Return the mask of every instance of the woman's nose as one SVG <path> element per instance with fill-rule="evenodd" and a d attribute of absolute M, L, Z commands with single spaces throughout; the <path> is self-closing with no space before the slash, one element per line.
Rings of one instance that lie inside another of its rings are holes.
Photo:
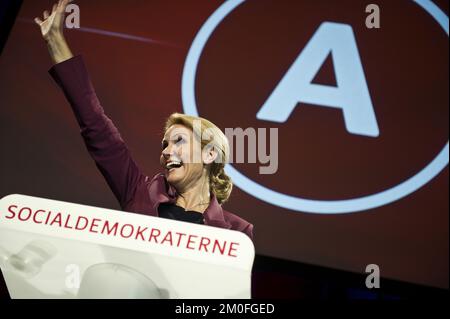
<path fill-rule="evenodd" d="M 170 152 L 167 151 L 167 148 L 162 151 L 162 156 L 163 154 L 164 159 L 169 159 L 170 157 Z"/>
<path fill-rule="evenodd" d="M 173 152 L 172 149 L 173 149 L 169 144 L 167 147 L 163 149 L 162 154 L 165 159 L 169 159 Z"/>

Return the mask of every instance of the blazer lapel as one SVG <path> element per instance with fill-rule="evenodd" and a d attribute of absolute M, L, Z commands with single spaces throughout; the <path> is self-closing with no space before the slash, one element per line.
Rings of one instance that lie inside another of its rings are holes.
<path fill-rule="evenodd" d="M 153 204 L 153 215 L 158 217 L 158 206 L 162 203 L 168 203 L 166 202 L 174 203 L 176 202 L 177 194 L 175 188 L 167 182 L 166 177 L 162 174 L 158 174 L 160 175 L 155 176 L 150 185 L 149 193 L 151 200 Z M 232 225 L 224 219 L 223 209 L 218 202 L 214 194 L 213 193 L 209 205 L 204 213 L 204 217 L 205 225 L 208 225 L 227 229 L 231 229 Z"/>
<path fill-rule="evenodd" d="M 205 210 L 204 215 L 205 225 L 208 225 L 222 228 L 229 229 L 231 228 L 231 224 L 230 224 L 226 221 L 225 221 L 222 207 L 221 207 L 216 198 L 214 194 L 212 194 L 211 200 L 209 205 L 207 209 Z"/>

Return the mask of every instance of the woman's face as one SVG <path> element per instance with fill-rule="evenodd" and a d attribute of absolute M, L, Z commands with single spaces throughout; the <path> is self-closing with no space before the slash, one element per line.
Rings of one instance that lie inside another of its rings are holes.
<path fill-rule="evenodd" d="M 195 138 L 191 129 L 179 124 L 174 124 L 166 130 L 162 143 L 162 152 L 160 158 L 160 162 L 164 169 L 167 180 L 172 185 L 180 192 L 181 192 L 187 189 L 203 177 L 203 163 L 201 153 L 201 143 Z"/>

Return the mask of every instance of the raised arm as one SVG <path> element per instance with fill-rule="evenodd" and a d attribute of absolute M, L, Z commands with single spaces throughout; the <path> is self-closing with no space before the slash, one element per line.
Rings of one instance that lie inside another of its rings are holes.
<path fill-rule="evenodd" d="M 43 20 L 37 16 L 34 20 L 40 27 L 42 35 L 47 44 L 50 56 L 54 64 L 60 63 L 73 57 L 72 53 L 64 37 L 63 33 L 65 12 L 65 8 L 71 0 L 59 0 L 59 2 L 53 5 L 51 14 L 50 15 L 46 9 L 43 13 Z"/>
<path fill-rule="evenodd" d="M 96 94 L 81 56 L 73 56 L 63 34 L 63 28 L 65 9 L 70 0 L 60 0 L 53 8 L 51 14 L 44 10 L 43 19 L 36 18 L 35 22 L 40 26 L 42 35 L 47 44 L 51 58 L 55 64 L 49 71 L 64 93 L 71 106 L 81 130 L 81 134 L 87 147 L 88 151 L 121 205 L 122 209 L 126 209 L 128 204 L 133 198 L 137 187 L 144 183 L 145 177 L 132 158 L 130 153 L 113 122 L 106 116 Z"/>

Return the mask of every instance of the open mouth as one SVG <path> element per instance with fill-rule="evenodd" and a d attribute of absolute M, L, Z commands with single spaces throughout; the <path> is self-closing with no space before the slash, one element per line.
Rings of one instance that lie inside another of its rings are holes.
<path fill-rule="evenodd" d="M 173 170 L 177 168 L 179 168 L 183 165 L 181 161 L 170 161 L 166 163 L 166 169 L 169 171 Z"/>

